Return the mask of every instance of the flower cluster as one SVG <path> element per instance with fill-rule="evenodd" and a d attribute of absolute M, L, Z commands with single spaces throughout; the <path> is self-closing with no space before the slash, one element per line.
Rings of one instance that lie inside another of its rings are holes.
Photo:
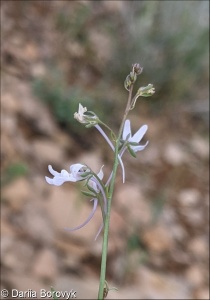
<path fill-rule="evenodd" d="M 85 222 L 78 226 L 70 229 L 66 228 L 67 230 L 71 231 L 79 229 L 86 225 L 93 217 L 99 202 L 101 209 L 103 218 L 103 222 L 96 236 L 97 237 L 100 233 L 104 225 L 104 221 L 106 217 L 108 204 L 108 196 L 109 184 L 113 176 L 113 170 L 105 184 L 102 180 L 104 176 L 102 168 L 100 170 L 96 175 L 89 167 L 80 163 L 77 163 L 70 166 L 69 172 L 62 169 L 60 173 L 54 170 L 50 164 L 48 167 L 48 171 L 54 176 L 51 178 L 46 176 L 45 178 L 48 184 L 52 185 L 59 186 L 67 182 L 74 182 L 83 181 L 87 189 L 83 194 L 91 198 L 90 201 L 93 201 L 93 209 Z M 117 157 L 122 170 L 122 181 L 125 182 L 125 171 L 122 157 L 126 150 L 133 156 L 136 157 L 136 153 L 145 149 L 148 143 L 140 144 L 149 126 L 145 125 L 141 126 L 134 135 L 132 135 L 131 128 L 131 123 L 129 119 L 124 118 L 124 119 L 118 139 L 112 130 L 107 125 L 102 122 L 94 112 L 88 110 L 80 104 L 77 112 L 74 113 L 74 118 L 79 122 L 89 128 L 94 126 L 100 133 L 114 152 L 116 151 Z M 142 73 L 143 68 L 138 64 L 134 64 L 130 73 L 125 80 L 125 87 L 131 94 L 132 92 L 131 86 L 135 83 L 137 76 Z M 149 86 L 139 88 L 135 96 L 129 103 L 129 110 L 133 108 L 135 105 L 137 98 L 141 96 L 146 97 L 151 96 L 155 91 L 152 84 L 147 85 Z M 111 140 L 102 128 L 103 125 L 110 133 Z"/>
<path fill-rule="evenodd" d="M 102 167 L 98 174 L 96 174 L 85 165 L 77 163 L 70 166 L 70 172 L 62 169 L 60 173 L 54 170 L 51 165 L 48 166 L 48 170 L 53 176 L 53 178 L 45 177 L 47 183 L 52 185 L 59 186 L 66 182 L 72 182 L 85 181 L 86 185 L 90 192 L 85 192 L 83 194 L 94 197 L 90 200 L 94 202 L 92 211 L 86 221 L 80 225 L 76 227 L 70 229 L 66 228 L 67 230 L 72 231 L 77 230 L 81 228 L 87 224 L 92 218 L 97 208 L 97 206 L 100 195 L 102 195 L 103 201 L 103 206 L 101 209 L 103 210 L 103 214 L 106 214 L 107 202 L 106 192 L 102 183 L 102 180 L 104 176 L 102 169 Z M 121 158 L 123 155 L 126 149 L 132 154 L 142 150 L 147 146 L 148 142 L 143 145 L 139 144 L 147 130 L 148 126 L 144 124 L 132 137 L 131 131 L 131 127 L 130 120 L 126 119 L 124 126 L 121 141 L 121 148 L 118 157 L 122 167 L 123 171 L 123 182 L 124 180 L 124 166 Z M 86 115 L 87 109 L 80 104 L 78 112 L 74 114 L 75 118 L 80 122 L 86 124 Z M 99 131 L 114 151 L 114 145 L 102 129 L 97 123 L 95 126 Z M 105 185 L 107 186 L 111 179 L 112 173 L 110 177 Z M 102 225 L 99 230 L 98 235 L 104 226 Z"/>

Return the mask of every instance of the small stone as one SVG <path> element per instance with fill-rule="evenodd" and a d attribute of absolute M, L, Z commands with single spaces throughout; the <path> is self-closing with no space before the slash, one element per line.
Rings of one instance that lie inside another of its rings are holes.
<path fill-rule="evenodd" d="M 40 277 L 44 279 L 46 279 L 53 280 L 56 276 L 58 271 L 57 268 L 57 258 L 53 250 L 48 249 L 44 249 L 39 253 L 33 262 L 32 271 L 38 278 Z"/>
<path fill-rule="evenodd" d="M 120 187 L 120 189 L 116 191 L 115 197 L 117 205 L 124 215 L 124 219 L 131 224 L 145 225 L 150 223 L 152 218 L 151 214 L 151 210 L 149 205 L 146 201 L 138 186 L 134 185 L 125 185 Z"/>
<path fill-rule="evenodd" d="M 206 238 L 204 237 L 196 237 L 189 241 L 188 246 L 188 251 L 192 253 L 195 256 L 201 259 L 207 258 L 208 256 L 208 242 Z"/>
<path fill-rule="evenodd" d="M 206 140 L 202 138 L 198 137 L 194 138 L 191 142 L 191 144 L 192 148 L 197 155 L 203 159 L 208 159 L 209 157 L 209 142 Z"/>
<path fill-rule="evenodd" d="M 168 144 L 167 146 L 166 144 L 163 154 L 164 159 L 170 164 L 174 166 L 178 166 L 182 164 L 187 162 L 188 160 L 187 154 L 184 151 L 181 147 L 180 145 L 174 144 Z"/>
<path fill-rule="evenodd" d="M 71 290 L 76 292 L 75 294 L 77 299 L 96 299 L 96 297 L 98 290 L 98 281 L 97 279 L 87 278 L 84 279 L 75 277 L 69 275 L 69 276 L 62 275 L 62 276 L 57 277 L 55 282 L 54 289 L 60 291 L 71 291 Z"/>
<path fill-rule="evenodd" d="M 195 298 L 192 299 L 205 300 L 209 300 L 210 298 L 210 294 L 209 287 L 207 287 L 203 286 L 205 287 L 200 287 L 196 290 L 194 294 L 195 294 Z"/>
<path fill-rule="evenodd" d="M 139 287 L 142 291 L 142 299 L 192 299 L 190 287 L 188 283 L 184 277 L 165 273 L 163 274 L 153 271 L 141 266 L 139 269 L 138 273 Z"/>
<path fill-rule="evenodd" d="M 187 278 L 192 286 L 193 288 L 201 286 L 204 282 L 204 276 L 202 271 L 202 267 L 197 265 L 193 265 L 187 269 L 186 273 L 185 273 Z"/>
<path fill-rule="evenodd" d="M 34 140 L 33 142 L 33 146 L 34 154 L 36 158 L 41 164 L 46 165 L 51 164 L 55 164 L 60 165 L 62 161 L 63 161 L 65 157 L 63 149 L 56 143 L 46 139 L 44 140 L 39 140 L 41 139 L 37 140 Z"/>
<path fill-rule="evenodd" d="M 50 218 L 56 229 L 63 233 L 67 237 L 71 239 L 75 238 L 83 241 L 84 242 L 88 242 L 93 241 L 101 222 L 102 222 L 101 213 L 98 209 L 95 213 L 94 216 L 91 220 L 87 225 L 80 229 L 75 231 L 69 231 L 64 228 L 73 228 L 79 225 L 85 221 L 91 213 L 93 205 L 93 202 L 92 202 L 81 194 L 77 192 L 74 188 L 51 187 L 51 193 L 49 196 L 49 200 L 45 204 Z"/>
<path fill-rule="evenodd" d="M 198 227 L 196 228 L 203 226 L 204 220 L 205 222 L 203 211 L 195 208 L 189 207 L 188 207 L 184 209 L 183 208 L 181 212 L 183 216 L 189 224 L 195 228 Z"/>
<path fill-rule="evenodd" d="M 26 202 L 26 201 L 30 199 L 31 195 L 31 189 L 30 185 L 27 180 L 28 179 L 22 178 L 18 178 L 3 189 L 2 194 L 2 198 L 6 200 L 9 204 L 13 210 L 20 210 Z"/>
<path fill-rule="evenodd" d="M 173 241 L 171 237 L 170 232 L 169 230 L 160 225 L 158 225 L 156 226 L 151 228 L 147 230 L 143 233 L 142 238 L 146 244 L 149 249 L 150 250 L 159 253 L 163 253 L 163 252 L 171 250 L 171 249 L 173 245 Z"/>
<path fill-rule="evenodd" d="M 198 190 L 193 188 L 189 189 L 184 189 L 180 191 L 177 197 L 177 198 L 181 205 L 186 206 L 197 206 L 195 205 L 199 204 L 200 196 L 200 194 Z"/>
<path fill-rule="evenodd" d="M 14 273 L 18 273 L 27 272 L 29 268 L 31 260 L 33 259 L 34 251 L 34 249 L 32 245 L 26 242 L 15 240 L 14 239 L 14 238 L 13 238 L 6 237 L 2 238 L 2 261 L 3 265 L 7 267 L 8 269 L 13 270 Z"/>
<path fill-rule="evenodd" d="M 20 106 L 18 105 L 18 101 L 16 99 L 11 93 L 7 92 L 3 93 L 2 94 L 1 103 L 2 107 L 1 105 L 2 110 L 3 110 L 8 113 L 10 114 L 14 114 L 18 112 L 20 110 Z"/>

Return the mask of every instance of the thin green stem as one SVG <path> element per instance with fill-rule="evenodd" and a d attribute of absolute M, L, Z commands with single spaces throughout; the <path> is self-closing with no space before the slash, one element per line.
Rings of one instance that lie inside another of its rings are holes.
<path fill-rule="evenodd" d="M 121 125 L 119 130 L 118 137 L 116 141 L 115 150 L 114 160 L 113 171 L 107 200 L 108 202 L 107 212 L 105 220 L 104 229 L 102 252 L 101 267 L 100 280 L 98 296 L 98 300 L 103 300 L 104 298 L 104 291 L 106 275 L 107 254 L 108 252 L 108 243 L 109 229 L 111 210 L 111 204 L 113 196 L 115 180 L 117 172 L 117 170 L 119 162 L 118 158 L 119 150 L 120 139 L 122 134 L 124 124 L 127 116 L 130 109 L 131 101 L 132 97 L 133 85 L 131 85 L 129 93 L 127 105 L 125 111 Z"/>

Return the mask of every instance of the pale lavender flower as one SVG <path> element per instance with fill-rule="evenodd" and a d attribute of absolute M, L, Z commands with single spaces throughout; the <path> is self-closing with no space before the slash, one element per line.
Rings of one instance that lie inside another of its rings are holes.
<path fill-rule="evenodd" d="M 148 128 L 148 126 L 146 125 L 141 126 L 139 130 L 138 130 L 132 137 L 130 120 L 127 119 L 125 122 L 123 130 L 122 137 L 123 141 L 127 141 L 127 144 L 128 142 L 130 148 L 135 152 L 141 151 L 145 149 L 145 148 L 148 144 L 148 140 L 144 145 L 133 145 L 135 144 L 139 144 L 146 132 Z M 120 153 L 121 157 L 126 149 L 126 147 L 123 147 L 123 148 Z"/>
<path fill-rule="evenodd" d="M 85 116 L 85 114 L 83 113 L 87 112 L 87 108 L 82 106 L 80 103 L 79 106 L 78 112 L 75 112 L 74 114 L 74 118 L 81 123 L 86 123 Z"/>
<path fill-rule="evenodd" d="M 79 105 L 78 112 L 75 112 L 74 114 L 74 118 L 79 122 L 86 125 L 86 127 L 91 127 L 97 124 L 98 124 L 99 120 L 95 113 L 89 111 L 88 112 L 86 107 L 83 107 L 79 102 Z"/>
<path fill-rule="evenodd" d="M 76 182 L 82 180 L 84 180 L 84 177 L 80 176 L 82 175 L 86 172 L 89 171 L 86 166 L 78 163 L 70 166 L 70 173 L 65 170 L 61 170 L 61 172 L 60 173 L 54 170 L 50 164 L 48 167 L 48 169 L 50 173 L 54 176 L 54 178 L 50 178 L 46 176 L 45 175 L 46 182 L 52 185 L 59 186 L 66 182 L 70 181 L 71 182 Z"/>
<path fill-rule="evenodd" d="M 102 170 L 103 166 L 101 168 L 97 176 L 92 173 L 90 169 L 86 166 L 82 164 L 78 163 L 70 166 L 70 173 L 63 169 L 60 173 L 54 170 L 50 164 L 48 167 L 49 172 L 55 177 L 51 178 L 50 178 L 46 176 L 45 178 L 47 182 L 48 183 L 52 185 L 59 186 L 66 182 L 71 181 L 69 182 L 74 182 L 86 180 L 87 182 L 87 187 L 91 188 L 97 194 L 101 192 L 103 199 L 104 203 L 104 207 L 100 208 L 104 210 L 104 214 L 106 215 L 107 209 L 107 200 L 104 189 L 100 182 L 103 178 L 104 175 Z M 78 226 L 73 228 L 64 228 L 69 231 L 74 231 L 79 229 L 85 226 L 92 218 L 97 208 L 98 201 L 97 197 L 90 200 L 94 202 L 92 211 L 88 217 L 85 222 L 84 222 Z M 95 239 L 97 238 L 103 227 L 102 225 L 99 230 L 97 234 Z"/>

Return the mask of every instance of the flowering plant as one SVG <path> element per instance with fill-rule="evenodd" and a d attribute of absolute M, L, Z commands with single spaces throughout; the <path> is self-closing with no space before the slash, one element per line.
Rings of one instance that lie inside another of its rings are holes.
<path fill-rule="evenodd" d="M 89 128 L 94 126 L 100 133 L 114 152 L 114 161 L 112 170 L 107 182 L 103 182 L 104 175 L 102 170 L 103 165 L 97 174 L 93 172 L 89 166 L 78 163 L 71 165 L 69 172 L 62 169 L 60 173 L 54 170 L 50 164 L 48 167 L 49 171 L 53 176 L 53 178 L 45 177 L 48 184 L 52 185 L 59 186 L 67 182 L 74 182 L 83 181 L 88 190 L 82 191 L 82 193 L 90 198 L 93 203 L 93 207 L 92 211 L 86 220 L 78 226 L 73 228 L 66 228 L 66 230 L 71 231 L 77 230 L 85 226 L 93 217 L 99 203 L 102 214 L 102 223 L 96 235 L 95 240 L 103 229 L 103 239 L 101 264 L 100 281 L 98 295 L 98 299 L 104 299 L 110 290 L 115 288 L 109 288 L 106 280 L 106 270 L 108 246 L 108 239 L 110 219 L 111 207 L 117 170 L 120 163 L 122 174 L 122 181 L 125 182 L 125 171 L 122 159 L 123 154 L 127 150 L 132 156 L 136 157 L 136 153 L 145 149 L 148 144 L 148 140 L 144 145 L 140 143 L 149 126 L 145 125 L 141 126 L 137 132 L 132 137 L 131 128 L 131 122 L 127 118 L 129 111 L 135 107 L 136 102 L 139 97 L 148 97 L 154 94 L 155 91 L 152 84 L 148 84 L 148 86 L 139 88 L 135 96 L 132 98 L 133 87 L 138 75 L 142 74 L 143 68 L 138 64 L 134 64 L 131 71 L 127 77 L 124 84 L 125 88 L 128 92 L 128 99 L 126 107 L 119 131 L 117 136 L 108 125 L 102 122 L 96 114 L 79 104 L 78 112 L 74 112 L 74 118 L 79 122 Z M 103 126 L 110 134 L 110 139 L 103 129 Z"/>

